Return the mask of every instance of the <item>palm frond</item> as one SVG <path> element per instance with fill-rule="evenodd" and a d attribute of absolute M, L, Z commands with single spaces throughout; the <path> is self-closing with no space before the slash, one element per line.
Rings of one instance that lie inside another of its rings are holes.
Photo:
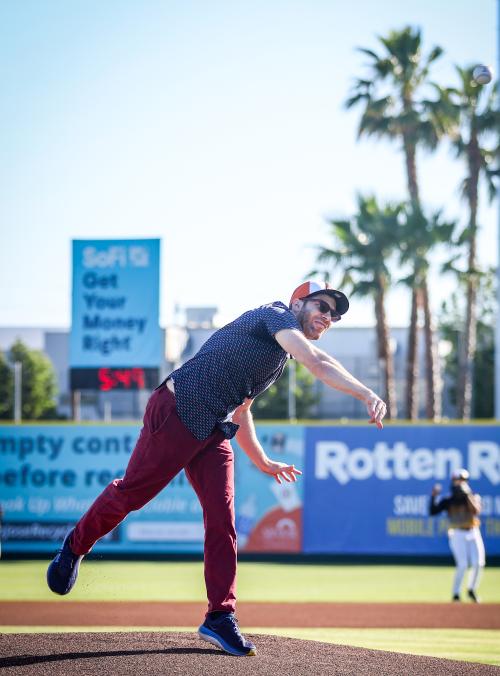
<path fill-rule="evenodd" d="M 345 101 L 344 106 L 347 110 L 353 107 L 362 101 L 366 101 L 369 99 L 369 95 L 365 93 L 361 93 L 351 96 Z"/>
<path fill-rule="evenodd" d="M 379 59 L 372 66 L 375 72 L 379 79 L 383 81 L 384 79 L 394 71 L 394 62 L 390 59 Z"/>
<path fill-rule="evenodd" d="M 346 219 L 333 219 L 327 221 L 330 225 L 336 229 L 340 230 L 349 234 L 352 230 L 351 221 Z"/>
<path fill-rule="evenodd" d="M 471 236 L 471 228 L 468 226 L 466 226 L 459 235 L 456 241 L 456 246 L 461 246 L 465 243 L 469 241 Z"/>
<path fill-rule="evenodd" d="M 360 47 L 359 46 L 356 50 L 364 54 L 370 56 L 374 61 L 379 60 L 380 57 L 372 50 L 366 48 Z"/>
<path fill-rule="evenodd" d="M 457 257 L 452 260 L 447 261 L 441 265 L 441 273 L 444 274 L 452 273 L 458 275 L 462 274 L 462 271 L 454 263 L 461 258 Z"/>
<path fill-rule="evenodd" d="M 412 274 L 406 276 L 399 279 L 398 278 L 397 284 L 401 284 L 408 287 L 413 288 L 415 285 L 415 277 L 414 273 L 410 273 Z"/>
<path fill-rule="evenodd" d="M 354 287 L 354 294 L 363 297 L 369 296 L 373 294 L 374 290 L 374 280 L 368 281 L 357 282 Z"/>
<path fill-rule="evenodd" d="M 344 104 L 344 107 L 348 110 L 363 101 L 367 102 L 371 99 L 369 94 L 359 94 L 355 94 L 347 99 Z"/>
<path fill-rule="evenodd" d="M 455 152 L 455 156 L 458 157 L 462 156 L 466 152 L 467 145 L 465 141 L 459 132 L 455 137 L 451 139 L 451 145 Z"/>
<path fill-rule="evenodd" d="M 318 252 L 316 258 L 316 262 L 323 265 L 329 263 L 336 262 L 341 259 L 342 256 L 341 252 L 328 249 L 323 249 Z"/>
<path fill-rule="evenodd" d="M 430 150 L 435 150 L 439 142 L 441 135 L 437 133 L 436 125 L 429 120 L 425 120 L 418 125 L 417 132 L 419 143 L 426 148 Z"/>
<path fill-rule="evenodd" d="M 476 122 L 478 133 L 482 134 L 490 132 L 496 133 L 500 127 L 500 111 L 489 108 L 485 108 L 482 113 L 476 115 Z"/>
<path fill-rule="evenodd" d="M 400 130 L 397 124 L 397 119 L 390 116 L 378 117 L 365 112 L 361 118 L 358 130 L 358 137 L 364 135 L 369 136 L 373 136 L 391 139 L 397 138 L 400 134 Z"/>
<path fill-rule="evenodd" d="M 459 193 L 460 191 L 461 198 L 466 200 L 469 193 L 470 179 L 470 177 L 465 177 L 460 184 L 459 189 Z"/>
<path fill-rule="evenodd" d="M 429 65 L 435 61 L 443 55 L 444 51 L 440 46 L 436 45 L 431 51 L 428 56 L 426 60 L 426 64 Z"/>
<path fill-rule="evenodd" d="M 483 175 L 486 181 L 489 202 L 492 203 L 496 198 L 498 194 L 498 186 L 500 174 L 500 170 L 494 170 L 486 169 Z"/>

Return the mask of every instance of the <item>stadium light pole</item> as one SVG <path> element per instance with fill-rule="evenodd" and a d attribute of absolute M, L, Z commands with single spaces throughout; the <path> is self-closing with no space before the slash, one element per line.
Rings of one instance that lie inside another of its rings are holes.
<path fill-rule="evenodd" d="M 17 425 L 21 422 L 22 416 L 22 362 L 16 361 L 13 366 L 14 368 L 14 421 Z"/>

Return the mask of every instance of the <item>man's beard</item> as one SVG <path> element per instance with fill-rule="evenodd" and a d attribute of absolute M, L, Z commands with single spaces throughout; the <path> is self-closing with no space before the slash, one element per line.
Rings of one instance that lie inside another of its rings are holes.
<path fill-rule="evenodd" d="M 302 308 L 296 316 L 297 320 L 301 326 L 304 334 L 311 340 L 316 340 L 322 335 L 323 331 L 317 332 L 313 327 L 311 319 L 311 312 L 303 308 Z M 308 331 L 308 326 L 310 328 Z"/>

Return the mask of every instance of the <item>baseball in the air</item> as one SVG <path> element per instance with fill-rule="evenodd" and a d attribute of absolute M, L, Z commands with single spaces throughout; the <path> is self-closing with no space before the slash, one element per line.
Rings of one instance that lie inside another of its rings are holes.
<path fill-rule="evenodd" d="M 473 70 L 472 74 L 475 82 L 480 85 L 484 85 L 489 83 L 492 79 L 492 72 L 491 68 L 485 65 L 477 65 Z"/>

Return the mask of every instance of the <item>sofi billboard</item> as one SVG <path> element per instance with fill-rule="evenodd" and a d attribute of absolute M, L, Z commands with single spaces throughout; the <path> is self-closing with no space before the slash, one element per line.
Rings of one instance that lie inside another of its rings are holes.
<path fill-rule="evenodd" d="M 306 453 L 304 529 L 303 550 L 308 553 L 363 554 L 449 554 L 446 535 L 448 526 L 445 516 L 437 518 L 428 516 L 430 490 L 435 483 L 441 483 L 446 494 L 452 470 L 464 467 L 469 469 L 472 490 L 482 496 L 482 528 L 487 554 L 500 554 L 500 427 L 495 425 L 485 426 L 388 426 L 380 431 L 370 427 L 307 427 L 306 432 Z"/>
<path fill-rule="evenodd" d="M 73 240 L 72 324 L 70 342 L 70 368 L 75 369 L 92 369 L 110 367 L 127 368 L 158 368 L 161 360 L 161 335 L 159 325 L 159 295 L 160 239 L 141 239 L 137 240 Z"/>

